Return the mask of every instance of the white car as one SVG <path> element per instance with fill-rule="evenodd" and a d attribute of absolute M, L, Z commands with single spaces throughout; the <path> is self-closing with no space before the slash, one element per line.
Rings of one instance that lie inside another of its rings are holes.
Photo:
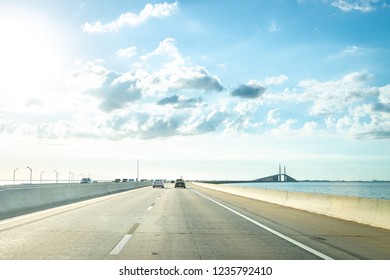
<path fill-rule="evenodd" d="M 164 184 L 163 180 L 156 179 L 158 180 L 154 180 L 153 184 L 153 188 L 158 187 L 164 188 Z"/>

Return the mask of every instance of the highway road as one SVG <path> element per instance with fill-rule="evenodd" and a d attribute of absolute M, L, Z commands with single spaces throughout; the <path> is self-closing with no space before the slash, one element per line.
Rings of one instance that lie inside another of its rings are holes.
<path fill-rule="evenodd" d="M 80 202 L 6 219 L 0 221 L 0 259 L 15 260 L 38 260 L 42 259 L 57 260 L 67 259 L 76 260 L 106 260 L 125 259 L 148 260 L 229 260 L 263 259 L 272 260 L 341 259 L 390 259 L 390 231 L 293 209 L 206 189 L 187 183 L 187 189 L 175 189 L 172 184 L 166 184 L 165 189 L 147 187 Z"/>

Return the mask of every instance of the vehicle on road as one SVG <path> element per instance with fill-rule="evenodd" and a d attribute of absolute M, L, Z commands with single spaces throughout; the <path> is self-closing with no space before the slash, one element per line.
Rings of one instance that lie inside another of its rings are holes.
<path fill-rule="evenodd" d="M 164 184 L 163 180 L 157 179 L 158 180 L 154 180 L 153 184 L 153 188 L 158 187 L 164 188 Z"/>
<path fill-rule="evenodd" d="M 119 179 L 115 179 L 114 182 L 117 183 L 121 182 L 121 180 Z"/>
<path fill-rule="evenodd" d="M 122 182 L 127 182 L 129 180 L 127 179 L 123 179 Z"/>
<path fill-rule="evenodd" d="M 86 183 L 92 183 L 92 182 L 91 178 L 82 178 L 80 182 L 81 184 Z"/>
<path fill-rule="evenodd" d="M 175 186 L 173 187 L 177 188 L 182 187 L 182 188 L 186 188 L 186 187 L 185 183 L 183 179 L 177 179 L 175 183 Z"/>

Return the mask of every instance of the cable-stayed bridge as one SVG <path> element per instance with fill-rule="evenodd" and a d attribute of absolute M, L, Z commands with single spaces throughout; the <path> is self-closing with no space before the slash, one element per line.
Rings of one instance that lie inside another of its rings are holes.
<path fill-rule="evenodd" d="M 269 176 L 253 180 L 252 182 L 297 182 L 297 180 L 290 176 L 286 174 L 286 166 L 284 166 L 284 171 L 282 174 L 281 165 L 279 165 L 279 173 L 274 175 Z"/>
<path fill-rule="evenodd" d="M 218 184 L 231 183 L 247 183 L 266 182 L 297 182 L 299 181 L 290 176 L 286 174 L 286 166 L 284 166 L 283 172 L 282 174 L 282 169 L 280 164 L 279 166 L 279 172 L 276 174 L 256 179 L 252 180 L 222 180 L 206 181 L 202 181 L 202 182 Z"/>

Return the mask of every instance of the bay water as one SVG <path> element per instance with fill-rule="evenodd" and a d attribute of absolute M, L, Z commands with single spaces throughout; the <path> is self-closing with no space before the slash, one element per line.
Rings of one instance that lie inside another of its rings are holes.
<path fill-rule="evenodd" d="M 390 200 L 390 182 L 388 181 L 383 182 L 381 181 L 354 182 L 334 181 L 304 181 L 300 182 L 258 182 L 226 184 L 231 185 L 269 189 L 290 191 L 293 192 L 302 192 L 323 194 L 327 194 L 358 197 Z"/>

